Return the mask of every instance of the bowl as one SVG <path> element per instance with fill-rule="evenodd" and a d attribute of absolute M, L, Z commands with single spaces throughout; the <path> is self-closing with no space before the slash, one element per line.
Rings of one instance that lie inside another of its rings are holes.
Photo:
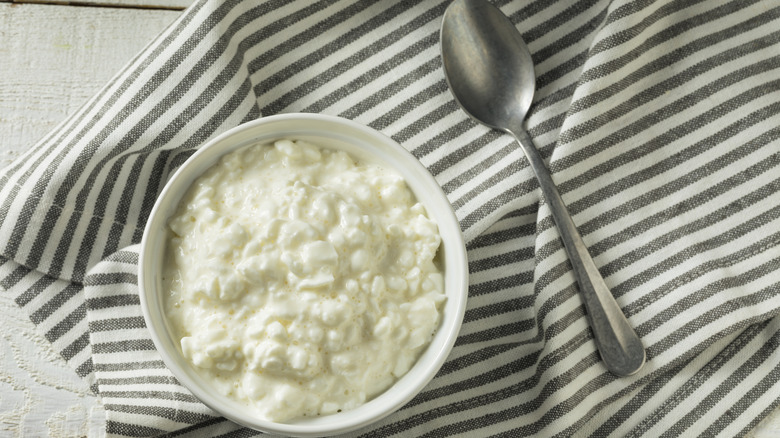
<path fill-rule="evenodd" d="M 169 180 L 156 201 L 147 223 L 142 240 L 139 265 L 140 302 L 151 337 L 164 362 L 181 384 L 212 410 L 241 425 L 267 433 L 289 436 L 326 436 L 344 433 L 367 426 L 400 409 L 425 387 L 438 371 L 448 356 L 457 337 L 466 307 L 468 280 L 467 258 L 461 230 L 451 205 L 441 188 L 429 172 L 415 157 L 393 140 L 377 131 L 349 120 L 330 116 L 300 113 L 270 116 L 240 125 L 209 141 L 187 160 Z M 215 163 L 222 155 L 256 142 L 268 143 L 281 138 L 290 138 L 310 141 L 323 147 L 344 150 L 359 160 L 369 161 L 394 169 L 402 175 L 419 202 L 424 205 L 430 218 L 437 222 L 442 241 L 438 255 L 442 261 L 446 299 L 443 307 L 440 325 L 431 342 L 409 371 L 384 392 L 357 408 L 333 414 L 281 423 L 259 420 L 245 405 L 215 392 L 182 355 L 178 341 L 173 338 L 164 313 L 162 282 L 161 278 L 166 240 L 166 222 L 174 214 L 181 199 L 194 180 Z"/>

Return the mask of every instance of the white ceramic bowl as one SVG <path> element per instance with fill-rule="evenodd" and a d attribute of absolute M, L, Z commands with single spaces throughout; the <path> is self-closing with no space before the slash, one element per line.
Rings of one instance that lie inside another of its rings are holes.
<path fill-rule="evenodd" d="M 242 425 L 269 433 L 288 436 L 325 436 L 348 432 L 371 424 L 399 409 L 424 388 L 444 363 L 458 335 L 466 306 L 468 277 L 466 253 L 461 231 L 451 205 L 439 185 L 417 159 L 393 140 L 374 130 L 346 119 L 314 114 L 285 114 L 263 118 L 241 125 L 211 140 L 185 162 L 170 179 L 156 202 L 147 223 L 142 242 L 139 278 L 141 307 L 153 340 L 164 361 L 180 382 L 205 404 L 222 415 Z M 180 200 L 192 182 L 223 155 L 254 142 L 266 143 L 281 138 L 290 138 L 308 140 L 325 147 L 345 150 L 358 159 L 381 163 L 400 172 L 419 201 L 424 204 L 430 217 L 437 222 L 442 239 L 440 254 L 444 267 L 446 300 L 441 324 L 431 343 L 410 371 L 385 392 L 358 408 L 336 414 L 286 423 L 263 421 L 254 417 L 243 404 L 220 395 L 205 382 L 183 357 L 178 342 L 171 336 L 164 313 L 161 279 L 167 220 L 175 211 Z"/>

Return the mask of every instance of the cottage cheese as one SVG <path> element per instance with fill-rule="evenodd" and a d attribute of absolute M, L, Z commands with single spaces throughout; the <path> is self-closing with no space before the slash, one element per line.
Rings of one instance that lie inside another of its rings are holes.
<path fill-rule="evenodd" d="M 302 141 L 281 140 L 271 144 L 251 146 L 227 155 L 193 184 L 169 223 L 168 255 L 164 281 L 167 287 L 166 312 L 185 358 L 223 394 L 246 403 L 262 418 L 279 422 L 297 418 L 329 414 L 357 407 L 385 390 L 410 369 L 437 329 L 444 297 L 443 280 L 436 257 L 440 241 L 437 225 L 427 217 L 424 207 L 417 203 L 402 177 L 378 166 L 355 162 L 346 152 L 321 148 Z"/>

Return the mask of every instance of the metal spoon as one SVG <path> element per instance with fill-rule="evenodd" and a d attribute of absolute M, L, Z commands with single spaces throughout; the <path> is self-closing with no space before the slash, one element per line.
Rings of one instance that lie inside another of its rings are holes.
<path fill-rule="evenodd" d="M 544 197 L 551 210 L 555 222 L 558 227 L 577 280 L 598 350 L 607 369 L 618 376 L 627 376 L 639 372 L 645 361 L 645 351 L 639 338 L 626 319 L 595 265 L 540 155 L 523 126 L 524 119 L 532 102 L 535 86 L 535 77 L 532 57 L 520 34 L 511 22 L 500 10 L 484 0 L 455 0 L 445 11 L 440 35 L 442 60 L 448 84 L 458 103 L 466 113 L 486 126 L 504 131 L 514 136 L 519 143 L 536 175 Z"/>

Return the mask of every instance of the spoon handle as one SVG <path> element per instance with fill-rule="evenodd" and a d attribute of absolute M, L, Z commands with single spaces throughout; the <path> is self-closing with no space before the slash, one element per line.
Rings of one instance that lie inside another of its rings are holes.
<path fill-rule="evenodd" d="M 646 354 L 640 339 L 627 320 L 621 309 L 605 283 L 572 219 L 548 170 L 540 154 L 526 131 L 520 129 L 511 133 L 520 144 L 538 180 L 544 197 L 551 210 L 553 218 L 559 230 L 576 277 L 598 350 L 607 369 L 618 376 L 629 376 L 639 371 L 645 362 Z"/>

